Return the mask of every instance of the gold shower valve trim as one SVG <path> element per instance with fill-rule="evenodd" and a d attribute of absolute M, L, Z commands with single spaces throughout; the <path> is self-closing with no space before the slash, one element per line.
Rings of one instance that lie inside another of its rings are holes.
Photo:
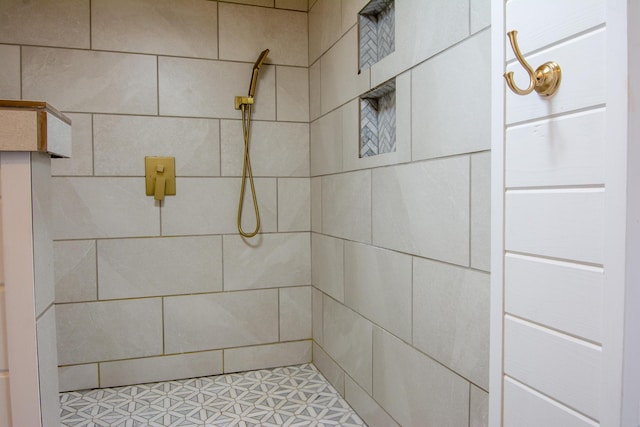
<path fill-rule="evenodd" d="M 176 195 L 175 162 L 175 157 L 165 157 L 147 156 L 145 159 L 145 174 L 146 196 L 154 196 L 154 200 L 164 201 L 164 197 L 170 195 Z"/>
<path fill-rule="evenodd" d="M 254 98 L 250 97 L 236 96 L 235 99 L 235 108 L 236 110 L 240 110 L 242 105 L 250 105 L 254 104 Z"/>

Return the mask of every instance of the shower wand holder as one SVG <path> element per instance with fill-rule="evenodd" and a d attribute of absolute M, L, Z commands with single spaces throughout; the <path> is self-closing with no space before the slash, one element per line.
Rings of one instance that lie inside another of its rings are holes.
<path fill-rule="evenodd" d="M 240 110 L 242 105 L 250 105 L 254 104 L 254 98 L 250 97 L 236 96 L 235 99 L 235 108 L 236 110 Z"/>

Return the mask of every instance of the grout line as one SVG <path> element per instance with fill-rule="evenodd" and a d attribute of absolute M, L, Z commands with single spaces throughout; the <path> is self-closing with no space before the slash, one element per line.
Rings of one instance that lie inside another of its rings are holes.
<path fill-rule="evenodd" d="M 93 50 L 93 45 L 92 47 L 93 41 L 93 37 L 92 18 L 92 11 L 93 9 L 92 4 L 92 0 L 89 0 L 89 15 L 88 19 L 89 23 L 89 50 Z"/>
<path fill-rule="evenodd" d="M 221 292 L 225 292 L 225 281 L 224 276 L 225 278 L 224 264 L 225 266 L 224 259 L 224 240 L 225 240 L 223 235 L 221 235 L 220 238 L 221 261 L 221 270 L 222 280 L 221 278 L 222 283 L 222 287 Z"/>
<path fill-rule="evenodd" d="M 472 250 L 473 244 L 472 240 L 473 230 L 473 220 L 472 222 L 473 214 L 473 190 L 473 157 L 471 154 L 468 156 L 469 160 L 469 187 L 468 204 L 469 208 L 468 229 L 468 267 L 471 267 L 472 261 Z"/>
<path fill-rule="evenodd" d="M 23 71 L 23 46 L 19 46 L 19 64 L 20 82 L 19 95 L 20 99 L 23 99 L 24 74 Z"/>
<path fill-rule="evenodd" d="M 99 281 L 98 268 L 98 239 L 94 239 L 95 259 L 95 268 L 96 280 L 95 289 L 96 301 L 100 300 L 99 290 L 99 286 L 98 279 Z"/>
<path fill-rule="evenodd" d="M 280 297 L 280 292 L 281 288 L 277 288 L 277 304 L 278 324 L 278 340 L 276 341 L 280 342 L 281 340 L 281 316 Z"/>
<path fill-rule="evenodd" d="M 162 355 L 166 355 L 165 331 L 165 299 L 164 295 L 161 299 L 161 315 L 162 337 Z"/>

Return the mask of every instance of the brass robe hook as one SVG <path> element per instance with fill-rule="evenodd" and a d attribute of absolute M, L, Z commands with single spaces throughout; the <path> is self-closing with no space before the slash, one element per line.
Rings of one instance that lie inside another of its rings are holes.
<path fill-rule="evenodd" d="M 513 71 L 505 73 L 504 77 L 510 89 L 515 93 L 519 95 L 526 95 L 530 93 L 534 90 L 541 96 L 550 96 L 554 94 L 559 87 L 561 80 L 561 71 L 560 67 L 557 63 L 550 61 L 543 64 L 534 71 L 521 54 L 517 41 L 517 31 L 514 30 L 507 33 L 511 46 L 518 61 L 526 71 L 530 78 L 530 82 L 527 89 L 521 89 L 516 86 L 513 76 Z"/>

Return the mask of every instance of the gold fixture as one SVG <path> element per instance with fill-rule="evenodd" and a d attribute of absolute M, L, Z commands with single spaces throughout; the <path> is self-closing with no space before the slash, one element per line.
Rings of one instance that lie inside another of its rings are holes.
<path fill-rule="evenodd" d="M 253 97 L 248 97 L 236 96 L 235 99 L 235 108 L 236 110 L 240 110 L 243 105 L 251 105 L 255 102 Z"/>
<path fill-rule="evenodd" d="M 534 72 L 531 66 L 527 62 L 522 55 L 517 42 L 517 31 L 514 30 L 507 33 L 511 46 L 518 61 L 524 68 L 530 79 L 529 87 L 523 90 L 517 87 L 514 81 L 513 74 L 513 70 L 504 74 L 507 84 L 512 91 L 519 95 L 526 95 L 530 93 L 534 90 L 541 96 L 551 96 L 558 90 L 561 80 L 561 68 L 556 62 L 550 61 L 543 64 L 537 68 Z"/>
<path fill-rule="evenodd" d="M 175 157 L 164 157 L 146 156 L 145 161 L 146 189 L 146 196 L 153 196 L 155 200 L 163 201 L 166 195 L 176 195 L 175 164 Z"/>

